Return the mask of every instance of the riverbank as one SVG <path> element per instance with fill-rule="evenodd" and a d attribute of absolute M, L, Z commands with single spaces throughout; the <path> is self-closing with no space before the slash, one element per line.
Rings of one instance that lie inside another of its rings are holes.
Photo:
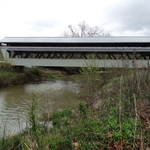
<path fill-rule="evenodd" d="M 0 63 L 0 87 L 6 87 L 19 84 L 27 83 L 38 82 L 48 80 L 52 80 L 61 78 L 67 75 L 67 72 L 58 70 L 59 69 L 49 68 L 34 68 L 36 67 L 29 68 L 25 67 L 23 72 L 18 71 L 18 70 L 9 64 L 7 63 Z"/>
<path fill-rule="evenodd" d="M 3 137 L 0 141 L 1 149 L 15 149 L 32 150 L 30 149 L 39 150 L 59 150 L 64 149 L 68 150 L 73 149 L 73 150 L 86 149 L 98 149 L 102 150 L 106 149 L 117 150 L 126 150 L 141 149 L 150 150 L 150 113 L 149 109 L 150 105 L 149 97 L 150 97 L 149 91 L 150 83 L 150 73 L 149 69 L 131 69 L 125 68 L 121 70 L 117 69 L 110 69 L 108 73 L 103 75 L 98 74 L 97 72 L 99 68 L 91 67 L 93 68 L 81 68 L 80 73 L 80 79 L 81 88 L 79 94 L 81 100 L 76 108 L 65 108 L 64 110 L 60 110 L 53 113 L 48 112 L 40 119 L 37 115 L 38 103 L 35 95 L 32 95 L 32 101 L 28 111 L 28 122 L 30 123 L 30 127 L 24 132 L 18 135 Z M 31 68 L 26 70 L 27 77 L 33 79 L 36 73 L 37 79 L 45 79 L 49 76 L 54 78 L 66 76 L 65 72 L 62 76 L 62 71 L 52 75 L 52 70 L 39 70 L 39 68 Z M 46 122 L 52 122 L 53 127 L 43 126 L 40 125 L 41 120 Z M 71 97 L 66 100 L 70 101 Z"/>
<path fill-rule="evenodd" d="M 52 114 L 45 115 L 46 120 L 41 124 L 39 119 L 36 114 L 37 105 L 35 97 L 33 97 L 33 104 L 29 110 L 29 121 L 30 127 L 20 134 L 14 136 L 10 136 L 4 137 L 0 140 L 1 150 L 19 149 L 20 150 L 64 150 L 62 149 L 69 150 L 77 150 L 81 149 L 86 150 L 84 149 L 91 150 L 134 150 L 149 150 L 150 146 L 149 144 L 150 138 L 149 130 L 145 128 L 149 126 L 143 126 L 144 122 L 142 121 L 141 116 L 137 117 L 125 115 L 124 113 L 119 111 L 117 106 L 111 107 L 109 104 L 109 111 L 105 111 L 106 114 L 103 114 L 104 110 L 105 109 L 101 109 L 101 113 L 100 111 L 88 110 L 83 102 L 79 103 L 78 107 L 73 111 L 70 107 Z M 50 127 L 49 123 L 52 123 Z"/>

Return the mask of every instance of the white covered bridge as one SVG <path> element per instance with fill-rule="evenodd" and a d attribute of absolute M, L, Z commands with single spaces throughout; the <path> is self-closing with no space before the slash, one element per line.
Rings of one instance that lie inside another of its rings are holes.
<path fill-rule="evenodd" d="M 62 67 L 81 67 L 85 66 L 92 61 L 97 65 L 95 66 L 111 68 L 112 67 L 116 67 L 120 68 L 125 67 L 136 67 L 140 68 L 145 67 L 149 67 L 150 63 L 150 36 L 128 36 L 124 37 L 122 36 L 118 37 L 114 36 L 115 37 L 88 37 L 84 38 L 76 37 L 21 37 L 7 37 L 1 40 L 0 39 L 1 49 L 2 53 L 5 60 L 15 66 L 39 66 Z"/>

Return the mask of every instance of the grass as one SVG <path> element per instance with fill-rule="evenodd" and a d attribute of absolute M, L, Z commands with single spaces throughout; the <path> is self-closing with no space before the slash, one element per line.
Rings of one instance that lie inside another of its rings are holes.
<path fill-rule="evenodd" d="M 14 70 L 11 64 L 7 63 L 0 63 L 0 70 L 3 71 L 14 71 Z"/>
<path fill-rule="evenodd" d="M 18 73 L 5 71 L 0 71 L 0 76 L 3 77 L 1 76 L 8 78 L 18 75 L 16 74 Z"/>
<path fill-rule="evenodd" d="M 18 73 L 14 71 L 13 67 L 9 64 L 5 63 L 0 63 L 0 87 L 5 87 L 14 83 L 18 81 L 19 81 L 20 78 Z"/>
<path fill-rule="evenodd" d="M 17 148 L 26 150 L 30 149 L 39 150 L 39 149 L 44 150 L 59 150 L 64 149 L 68 150 L 77 149 L 85 150 L 94 149 L 98 150 L 99 149 L 103 150 L 104 149 L 131 149 L 135 146 L 135 149 L 140 149 L 139 144 L 139 135 L 141 134 L 141 130 L 142 126 L 141 125 L 140 120 L 137 120 L 136 129 L 137 127 L 136 133 L 134 136 L 135 128 L 135 121 L 134 117 L 122 117 L 121 124 L 121 131 L 120 129 L 120 125 L 119 121 L 117 108 L 111 106 L 109 115 L 101 117 L 95 116 L 93 118 L 93 113 L 89 113 L 85 108 L 84 104 L 76 109 L 76 113 L 69 108 L 60 111 L 52 114 L 51 119 L 53 122 L 53 128 L 49 129 L 49 130 L 45 127 L 40 127 L 38 124 L 38 119 L 35 114 L 36 108 L 36 99 L 34 99 L 32 105 L 29 110 L 29 116 L 31 125 L 30 129 L 18 136 L 10 137 L 5 138 L 1 141 L 3 148 L 8 149 L 12 148 L 13 149 Z M 145 132 L 142 136 L 146 141 L 150 138 L 149 134 L 145 139 Z M 144 141 L 144 147 L 147 147 L 148 142 Z M 86 117 L 82 117 L 85 112 L 86 111 Z"/>
<path fill-rule="evenodd" d="M 0 61 L 3 61 L 4 59 L 2 55 L 1 50 L 0 51 Z"/>
<path fill-rule="evenodd" d="M 31 68 L 29 68 L 25 69 L 25 74 L 30 75 L 32 74 L 33 75 L 41 77 L 42 76 L 42 72 L 40 68 L 35 68 L 37 67 L 33 68 L 35 67 Z"/>
<path fill-rule="evenodd" d="M 62 77 L 56 74 L 51 74 L 47 76 L 46 79 L 47 80 L 56 80 Z"/>

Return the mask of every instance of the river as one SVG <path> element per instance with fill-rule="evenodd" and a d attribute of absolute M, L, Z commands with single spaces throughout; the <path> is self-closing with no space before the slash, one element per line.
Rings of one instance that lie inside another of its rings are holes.
<path fill-rule="evenodd" d="M 38 113 L 39 117 L 41 117 L 43 113 L 52 112 L 63 109 L 63 108 L 67 107 L 71 107 L 73 108 L 77 105 L 78 99 L 79 88 L 79 84 L 72 81 L 64 81 L 59 80 L 55 81 L 47 81 L 36 84 L 32 84 L 16 85 L 11 87 L 3 88 L 0 89 L 0 138 L 4 135 L 13 135 L 24 130 L 28 121 L 28 115 L 29 105 L 31 104 L 32 98 L 31 98 L 33 94 L 35 94 L 37 98 L 38 104 Z"/>

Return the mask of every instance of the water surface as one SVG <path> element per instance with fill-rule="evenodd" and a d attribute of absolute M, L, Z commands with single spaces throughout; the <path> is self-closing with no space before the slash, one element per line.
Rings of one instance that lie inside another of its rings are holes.
<path fill-rule="evenodd" d="M 52 112 L 56 110 L 60 110 L 66 107 L 70 107 L 74 108 L 76 106 L 78 99 L 79 88 L 79 84 L 71 81 L 61 81 L 57 80 L 59 81 L 48 81 L 36 84 L 32 84 L 18 85 L 10 87 L 0 89 L 0 136 L 3 136 L 4 134 L 8 135 L 12 135 L 23 130 L 26 126 L 28 114 L 29 107 L 31 104 L 32 98 L 31 98 L 33 94 L 35 94 L 39 105 L 38 109 L 38 113 L 39 117 L 41 117 L 43 113 L 50 112 Z"/>

